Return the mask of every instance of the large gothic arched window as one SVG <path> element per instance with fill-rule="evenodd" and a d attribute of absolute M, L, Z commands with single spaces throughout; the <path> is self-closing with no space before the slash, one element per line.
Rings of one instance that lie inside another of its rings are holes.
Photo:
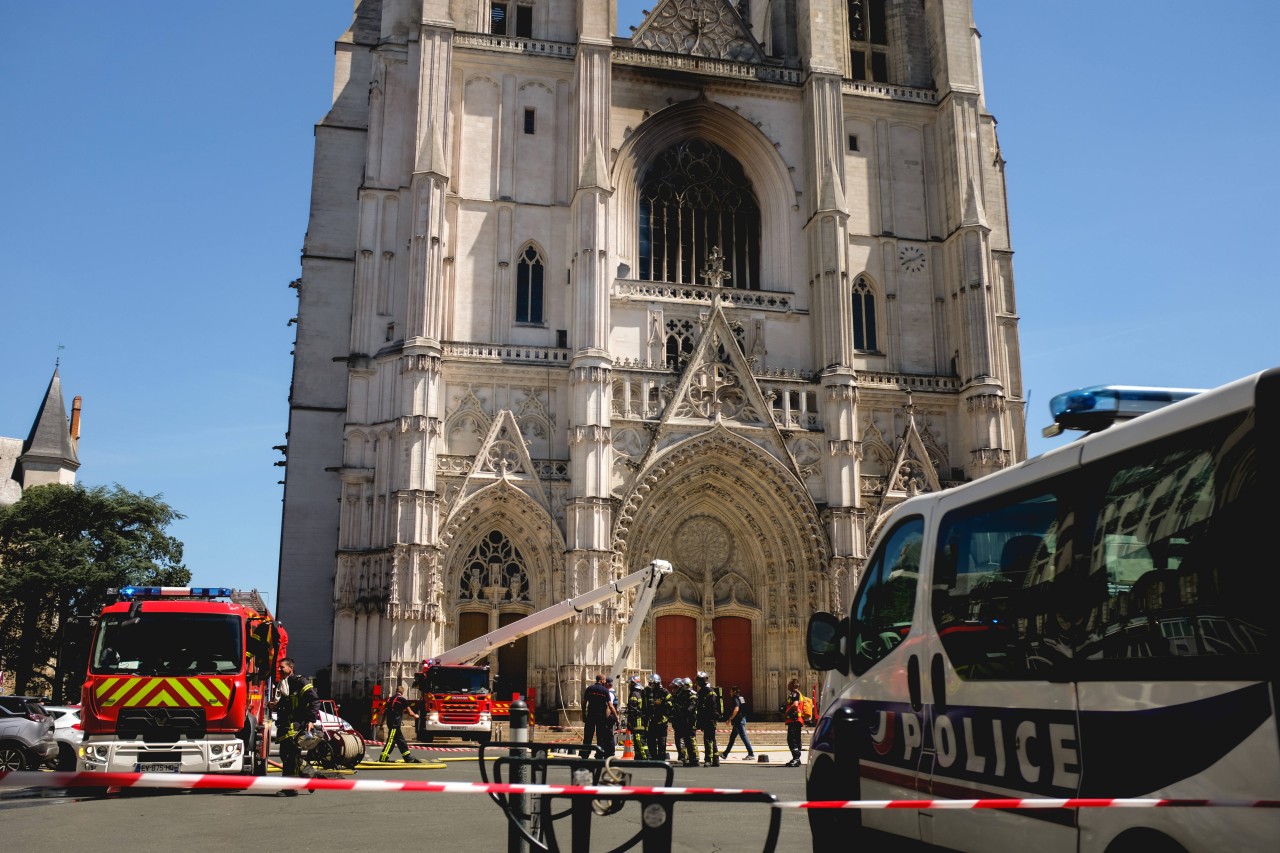
<path fill-rule="evenodd" d="M 493 598 L 500 602 L 527 602 L 530 598 L 529 582 L 524 560 L 520 552 L 502 532 L 494 530 L 481 540 L 469 553 L 460 575 L 458 593 L 459 599 L 484 600 Z"/>
<path fill-rule="evenodd" d="M 674 145 L 658 156 L 647 170 L 641 184 L 639 210 L 639 278 L 643 280 L 701 285 L 710 283 L 702 275 L 715 248 L 723 254 L 723 261 L 713 260 L 711 265 L 723 264 L 723 286 L 744 289 L 759 289 L 760 211 L 749 179 L 736 159 L 716 144 L 694 137 Z"/>
<path fill-rule="evenodd" d="M 516 313 L 516 322 L 535 325 L 543 325 L 543 280 L 544 266 L 541 256 L 535 247 L 530 245 L 523 251 L 517 264 Z"/>
<path fill-rule="evenodd" d="M 855 351 L 877 351 L 875 296 L 866 278 L 860 275 L 855 281 L 852 291 L 852 311 L 854 346 Z"/>

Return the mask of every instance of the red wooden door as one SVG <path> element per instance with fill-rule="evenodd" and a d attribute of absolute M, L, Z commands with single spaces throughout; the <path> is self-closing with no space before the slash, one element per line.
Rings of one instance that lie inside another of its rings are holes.
<path fill-rule="evenodd" d="M 728 699 L 731 686 L 737 685 L 750 710 L 753 702 L 751 624 L 750 620 L 742 617 L 726 616 L 714 619 L 714 651 L 716 663 L 716 682 L 722 689 L 724 697 Z"/>
<path fill-rule="evenodd" d="M 671 679 L 678 677 L 686 677 L 693 678 L 697 670 L 697 647 L 696 622 L 693 617 L 677 615 L 661 616 L 655 620 L 656 672 L 661 675 L 664 685 L 669 687 Z"/>

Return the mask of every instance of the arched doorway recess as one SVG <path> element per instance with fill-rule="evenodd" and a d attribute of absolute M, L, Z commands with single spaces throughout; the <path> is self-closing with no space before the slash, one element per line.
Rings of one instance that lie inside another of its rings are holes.
<path fill-rule="evenodd" d="M 807 668 L 803 652 L 801 615 L 825 604 L 826 536 L 812 502 L 800 482 L 760 447 L 720 426 L 670 447 L 643 471 L 620 509 L 614 549 L 627 569 L 657 558 L 671 560 L 677 572 L 660 589 L 653 608 L 655 630 L 649 648 L 641 648 L 641 667 L 651 669 L 658 660 L 674 660 L 674 647 L 658 619 L 677 614 L 694 618 L 697 627 L 697 669 L 711 670 L 720 686 L 730 686 L 718 669 L 723 656 L 729 674 L 749 695 L 754 710 L 766 710 L 779 703 L 784 682 Z M 687 674 L 659 670 L 665 679 Z"/>

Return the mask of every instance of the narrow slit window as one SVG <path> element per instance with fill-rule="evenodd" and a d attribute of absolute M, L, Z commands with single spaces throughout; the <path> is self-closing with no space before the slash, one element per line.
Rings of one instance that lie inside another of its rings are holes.
<path fill-rule="evenodd" d="M 859 151 L 859 142 L 856 134 L 848 134 L 848 151 Z"/>
<path fill-rule="evenodd" d="M 526 108 L 524 111 L 524 133 L 528 135 L 535 135 L 536 127 L 536 110 L 532 108 Z"/>

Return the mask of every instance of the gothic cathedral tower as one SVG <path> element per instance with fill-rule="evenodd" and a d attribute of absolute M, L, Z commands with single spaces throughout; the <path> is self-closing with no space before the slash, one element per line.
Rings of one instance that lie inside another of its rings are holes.
<path fill-rule="evenodd" d="M 424 658 L 662 558 L 674 564 L 642 632 L 630 669 L 673 677 L 707 669 L 721 685 L 737 684 L 758 710 L 775 708 L 790 677 L 808 680 L 802 634 L 808 613 L 845 607 L 883 510 L 912 494 L 979 477 L 1024 458 L 1024 409 L 1001 149 L 983 98 L 979 43 L 969 0 L 660 0 L 630 37 L 617 36 L 615 0 L 356 0 L 352 25 L 338 42 L 333 107 L 317 127 L 313 193 L 300 282 L 279 584 L 280 609 L 301 667 L 328 672 L 333 695 L 349 700 L 409 679 Z M 575 716 L 584 683 L 610 661 L 630 614 L 621 598 L 494 653 L 496 691 L 532 694 L 543 719 Z"/>

